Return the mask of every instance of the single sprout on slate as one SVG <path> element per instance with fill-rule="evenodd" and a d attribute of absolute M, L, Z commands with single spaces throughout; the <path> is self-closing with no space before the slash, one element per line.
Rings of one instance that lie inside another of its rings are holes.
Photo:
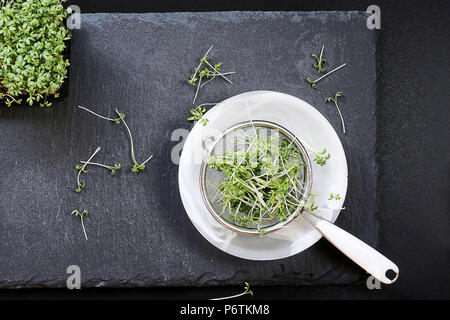
<path fill-rule="evenodd" d="M 116 109 L 116 112 L 119 116 L 126 128 L 130 139 L 131 151 L 131 156 L 133 163 L 132 171 L 136 173 L 145 169 L 145 165 L 151 158 L 152 160 L 153 155 L 152 155 L 143 162 L 140 165 L 135 158 L 134 145 L 132 134 L 130 129 L 124 119 L 121 113 Z"/>
<path fill-rule="evenodd" d="M 340 69 L 346 65 L 346 63 L 345 63 L 340 66 L 330 71 L 324 75 L 319 78 L 315 80 L 310 80 L 312 79 L 308 77 L 306 80 L 306 82 L 310 84 L 312 88 L 316 88 L 316 83 L 318 82 L 332 73 Z"/>
<path fill-rule="evenodd" d="M 314 65 L 314 68 L 320 73 L 324 72 L 325 70 L 326 69 L 322 66 L 326 64 L 326 60 L 324 59 L 322 59 L 324 49 L 324 45 L 323 44 L 319 58 L 316 54 L 312 54 L 312 56 L 316 62 Z"/>
<path fill-rule="evenodd" d="M 83 182 L 82 184 L 80 181 L 80 177 L 81 173 L 87 173 L 87 170 L 85 169 L 87 165 L 92 159 L 101 149 L 102 148 L 98 147 L 85 163 L 81 166 L 77 165 L 76 168 L 78 170 L 77 179 L 78 188 L 75 191 L 78 193 L 80 193 L 83 188 L 85 187 L 85 183 Z"/>
<path fill-rule="evenodd" d="M 232 82 L 225 76 L 236 73 L 232 72 L 223 73 L 220 68 L 223 63 L 219 63 L 212 65 L 208 59 L 208 55 L 213 47 L 212 45 L 205 54 L 200 60 L 199 64 L 195 69 L 194 67 L 194 72 L 187 81 L 190 85 L 196 86 L 196 90 L 194 98 L 192 104 L 195 104 L 200 88 L 214 79 L 219 76 L 232 85 Z M 206 81 L 202 84 L 202 79 L 209 79 Z"/>
<path fill-rule="evenodd" d="M 121 164 L 119 163 L 115 163 L 114 166 L 110 166 L 99 163 L 93 162 L 80 161 L 80 163 L 88 165 L 93 165 L 105 168 L 110 170 L 112 175 L 113 174 L 118 170 L 121 169 Z M 76 168 L 76 169 L 81 170 L 81 166 L 77 165 Z M 82 172 L 87 172 L 87 170 L 86 170 Z"/>
<path fill-rule="evenodd" d="M 248 282 L 245 282 L 245 286 L 244 289 L 245 291 L 239 294 L 231 296 L 209 299 L 212 300 L 216 300 L 214 301 L 221 300 L 231 299 L 246 295 L 247 294 L 251 294 L 249 295 L 253 296 L 253 292 L 250 288 L 250 286 Z"/>
<path fill-rule="evenodd" d="M 204 103 L 197 106 L 197 107 L 190 110 L 190 111 L 193 116 L 190 117 L 186 120 L 191 121 L 201 121 L 204 127 L 208 122 L 208 119 L 204 117 L 206 110 L 207 109 L 202 106 L 216 105 L 218 103 Z"/>
<path fill-rule="evenodd" d="M 338 105 L 338 97 L 342 96 L 342 92 L 337 92 L 334 99 L 330 97 L 328 97 L 323 101 L 327 102 L 331 102 L 330 101 L 334 102 L 335 105 L 339 114 L 341 121 L 343 134 L 345 134 L 346 133 L 344 120 L 340 109 Z"/>
<path fill-rule="evenodd" d="M 86 107 L 78 106 L 78 108 L 82 109 L 102 119 L 114 122 L 117 124 L 121 124 L 120 123 L 121 118 L 110 118 L 103 116 L 102 116 L 87 108 Z M 121 117 L 124 118 L 125 118 L 125 114 L 121 113 Z"/>
<path fill-rule="evenodd" d="M 338 194 L 333 194 L 331 191 L 330 194 L 330 198 L 329 196 L 328 200 L 334 200 L 332 199 L 336 200 L 340 200 L 341 199 L 340 196 L 339 192 Z"/>
<path fill-rule="evenodd" d="M 84 220 L 83 218 L 88 215 L 88 211 L 87 210 L 83 210 L 81 213 L 77 210 L 73 210 L 71 214 L 72 215 L 78 216 L 80 217 L 81 223 L 83 229 L 84 235 L 86 240 L 89 240 L 88 239 L 84 224 Z"/>

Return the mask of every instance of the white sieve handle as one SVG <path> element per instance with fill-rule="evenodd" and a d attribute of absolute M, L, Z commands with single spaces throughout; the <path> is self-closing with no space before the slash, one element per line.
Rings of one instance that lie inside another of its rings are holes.
<path fill-rule="evenodd" d="M 337 248 L 370 274 L 383 283 L 390 284 L 397 280 L 399 272 L 399 268 L 393 262 L 371 247 L 359 239 L 330 222 L 311 213 L 304 212 L 301 216 L 303 217 L 313 226 L 329 241 Z M 391 278 L 387 278 L 387 272 L 390 271 L 394 274 Z"/>

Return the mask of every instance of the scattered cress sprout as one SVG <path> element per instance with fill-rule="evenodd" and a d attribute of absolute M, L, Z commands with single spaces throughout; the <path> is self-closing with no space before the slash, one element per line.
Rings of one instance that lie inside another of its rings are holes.
<path fill-rule="evenodd" d="M 132 134 L 130 129 L 124 119 L 124 118 L 120 112 L 116 109 L 116 112 L 120 118 L 120 119 L 126 128 L 129 136 L 130 141 L 131 155 L 131 156 L 133 163 L 132 171 L 136 173 L 145 169 L 145 165 L 148 161 L 152 159 L 153 155 L 149 157 L 143 162 L 139 164 L 136 159 L 134 149 L 134 143 Z"/>
<path fill-rule="evenodd" d="M 115 163 L 114 166 L 110 166 L 99 163 L 93 162 L 80 161 L 80 163 L 88 165 L 92 165 L 102 167 L 107 169 L 110 170 L 111 174 L 115 174 L 116 171 L 122 168 L 120 163 Z M 77 170 L 81 170 L 81 166 L 77 164 L 76 168 Z M 88 172 L 86 171 L 85 171 L 83 172 Z"/>
<path fill-rule="evenodd" d="M 338 103 L 338 97 L 342 96 L 342 92 L 338 92 L 335 94 L 335 98 L 328 97 L 323 101 L 327 102 L 331 102 L 332 101 L 335 105 L 341 120 L 342 130 L 343 134 L 347 133 L 346 132 L 346 130 L 344 120 L 340 109 Z"/>
<path fill-rule="evenodd" d="M 192 116 L 187 119 L 189 121 L 201 121 L 204 127 L 208 122 L 208 119 L 204 117 L 205 111 L 206 113 L 206 109 L 204 106 L 216 105 L 216 103 L 204 103 L 197 106 L 197 107 L 190 110 Z"/>
<path fill-rule="evenodd" d="M 248 282 L 245 282 L 244 292 L 243 292 L 239 294 L 225 297 L 209 299 L 212 300 L 216 300 L 214 301 L 222 300 L 231 299 L 243 296 L 248 294 L 252 296 L 253 296 L 253 292 L 250 288 L 250 286 Z"/>
<path fill-rule="evenodd" d="M 334 194 L 331 192 L 330 191 L 330 195 L 328 199 L 329 200 L 338 200 L 342 199 L 340 198 L 340 194 L 338 193 L 339 194 Z"/>
<path fill-rule="evenodd" d="M 326 152 L 328 151 L 325 149 L 324 148 L 322 152 L 319 152 L 312 150 L 313 154 L 314 152 L 315 158 L 314 160 L 318 165 L 323 166 L 326 164 L 328 159 L 330 159 L 330 154 Z"/>
<path fill-rule="evenodd" d="M 324 75 L 315 80 L 312 80 L 309 76 L 306 80 L 306 82 L 310 84 L 312 88 L 316 88 L 317 87 L 316 84 L 318 82 L 331 74 L 340 69 L 346 65 L 346 62 L 338 67 L 330 71 Z"/>
<path fill-rule="evenodd" d="M 125 119 L 125 114 L 121 113 L 121 117 L 115 118 L 111 118 L 100 115 L 97 113 L 87 108 L 82 106 L 79 106 L 77 107 L 88 112 L 100 118 L 109 121 L 117 123 L 115 124 L 120 124 L 120 122 L 121 118 Z"/>
<path fill-rule="evenodd" d="M 194 72 L 187 81 L 191 86 L 196 86 L 196 90 L 192 104 L 195 104 L 200 89 L 205 85 L 213 80 L 217 77 L 221 77 L 230 84 L 232 84 L 231 80 L 229 80 L 227 76 L 236 73 L 234 72 L 229 72 L 223 73 L 221 69 L 222 63 L 213 64 L 208 60 L 208 56 L 213 46 L 211 46 L 200 60 L 198 67 L 194 68 Z M 209 79 L 205 81 L 204 79 Z"/>
<path fill-rule="evenodd" d="M 79 216 L 80 218 L 83 231 L 84 235 L 86 240 L 88 240 L 88 237 L 85 229 L 84 222 L 84 216 L 86 216 L 88 215 L 88 211 L 86 210 L 84 210 L 81 212 L 77 210 L 73 210 L 71 213 L 71 215 Z"/>
<path fill-rule="evenodd" d="M 191 109 L 190 111 L 193 116 L 190 117 L 186 120 L 191 121 L 201 121 L 204 127 L 208 122 L 208 119 L 203 117 L 206 111 L 206 109 L 204 106 L 202 109 L 202 105 L 200 105 L 195 108 Z"/>
<path fill-rule="evenodd" d="M 326 64 L 326 60 L 322 58 L 324 49 L 324 45 L 323 44 L 320 55 L 318 57 L 316 54 L 312 54 L 312 56 L 316 63 L 313 65 L 317 72 L 321 73 L 325 71 L 324 65 Z"/>
<path fill-rule="evenodd" d="M 131 157 L 133 162 L 132 171 L 137 173 L 144 170 L 147 162 L 152 159 L 153 155 L 152 155 L 143 162 L 142 163 L 138 163 L 135 156 L 133 136 L 129 127 L 125 121 L 125 114 L 118 111 L 117 109 L 115 110 L 118 116 L 117 118 L 112 118 L 101 115 L 85 107 L 79 106 L 77 107 L 88 112 L 102 119 L 113 122 L 118 124 L 123 123 L 128 133 L 130 141 L 131 149 Z M 90 164 L 101 166 L 111 170 L 112 173 L 121 168 L 120 163 L 117 163 L 113 166 L 109 166 L 101 164 L 95 163 Z"/>
<path fill-rule="evenodd" d="M 101 149 L 102 148 L 98 147 L 97 148 L 94 152 L 85 163 L 81 166 L 77 165 L 76 168 L 78 170 L 77 179 L 77 185 L 78 187 L 74 190 L 78 193 L 80 193 L 85 186 L 85 183 L 80 181 L 80 177 L 81 173 L 87 173 L 86 167 L 87 165 L 92 159 Z"/>

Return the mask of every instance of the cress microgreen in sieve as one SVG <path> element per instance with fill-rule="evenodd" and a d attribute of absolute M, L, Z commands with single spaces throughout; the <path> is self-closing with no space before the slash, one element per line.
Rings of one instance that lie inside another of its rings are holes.
<path fill-rule="evenodd" d="M 309 193 L 310 181 L 306 176 L 311 174 L 309 160 L 305 163 L 306 149 L 298 149 L 299 142 L 292 140 L 282 132 L 282 135 L 270 122 L 258 121 L 245 124 L 225 134 L 215 144 L 205 160 L 206 164 L 203 170 L 204 180 L 204 189 L 203 194 L 212 209 L 212 213 L 227 224 L 237 226 L 239 231 L 249 233 L 259 233 L 261 237 L 269 230 L 293 218 L 304 207 L 314 210 L 316 206 Z M 225 149 L 221 150 L 223 144 Z"/>

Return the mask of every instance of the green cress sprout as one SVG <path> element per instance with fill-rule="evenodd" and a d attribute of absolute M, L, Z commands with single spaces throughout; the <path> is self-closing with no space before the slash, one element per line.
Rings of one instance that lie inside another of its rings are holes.
<path fill-rule="evenodd" d="M 250 288 L 250 286 L 248 282 L 245 282 L 244 292 L 241 293 L 236 295 L 224 297 L 218 298 L 209 299 L 212 300 L 223 300 L 236 298 L 242 296 L 249 294 L 249 295 L 253 296 L 253 292 Z"/>
<path fill-rule="evenodd" d="M 329 196 L 328 200 L 340 200 L 341 198 L 340 199 L 340 194 L 334 194 L 330 192 L 330 198 Z"/>
<path fill-rule="evenodd" d="M 121 169 L 121 164 L 119 163 L 115 163 L 114 166 L 110 166 L 99 163 L 93 162 L 80 161 L 80 163 L 88 165 L 92 165 L 102 167 L 107 169 L 110 170 L 111 174 L 114 174 L 117 170 Z M 77 164 L 76 168 L 77 170 L 81 170 L 81 166 Z M 86 170 L 82 172 L 87 172 Z"/>
<path fill-rule="evenodd" d="M 342 96 L 342 92 L 337 92 L 334 99 L 330 97 L 328 97 L 323 101 L 328 102 L 334 102 L 334 103 L 336 107 L 341 120 L 342 127 L 342 131 L 344 135 L 346 132 L 344 120 L 340 109 L 338 103 L 338 97 Z"/>
<path fill-rule="evenodd" d="M 329 158 L 330 158 L 330 154 L 329 153 L 328 154 L 326 148 L 325 150 L 324 148 L 322 152 L 312 151 L 314 153 L 315 157 L 314 161 L 319 165 L 322 166 L 324 166 Z"/>
<path fill-rule="evenodd" d="M 88 237 L 85 228 L 84 224 L 84 220 L 83 218 L 88 215 L 88 211 L 86 210 L 84 210 L 81 212 L 77 210 L 73 210 L 71 213 L 71 215 L 79 216 L 81 221 L 82 228 L 84 233 L 85 239 L 88 240 Z"/>
<path fill-rule="evenodd" d="M 340 69 L 346 65 L 346 63 L 345 63 L 340 66 L 330 71 L 324 75 L 315 80 L 312 80 L 312 79 L 308 77 L 306 80 L 306 82 L 310 84 L 312 88 L 316 88 L 316 83 L 323 79 L 334 72 Z"/>
<path fill-rule="evenodd" d="M 117 124 L 123 123 L 128 133 L 130 141 L 131 149 L 131 157 L 133 162 L 132 171 L 137 173 L 144 170 L 147 162 L 152 159 L 153 155 L 152 155 L 143 162 L 142 163 L 138 163 L 135 156 L 133 136 L 129 127 L 125 121 L 125 114 L 118 111 L 117 109 L 115 110 L 118 116 L 117 118 L 110 118 L 99 114 L 85 107 L 78 106 L 78 108 L 82 109 L 102 119 L 113 122 Z M 112 175 L 117 170 L 121 168 L 120 163 L 117 163 L 113 166 L 109 166 L 97 163 L 90 163 L 89 159 L 87 162 L 90 164 L 104 167 L 111 170 Z M 81 163 L 88 164 L 83 162 Z"/>
<path fill-rule="evenodd" d="M 223 73 L 221 69 L 222 63 L 213 64 L 208 60 L 208 56 L 213 46 L 211 46 L 200 60 L 198 67 L 194 68 L 194 72 L 187 81 L 191 86 L 196 86 L 196 90 L 194 98 L 192 104 L 195 104 L 199 91 L 202 87 L 213 80 L 217 77 L 221 77 L 222 78 L 229 83 L 232 84 L 232 82 L 228 79 L 227 75 L 233 74 L 236 72 L 229 72 Z M 205 80 L 203 84 L 202 83 L 203 80 Z"/>
<path fill-rule="evenodd" d="M 197 107 L 190 110 L 190 113 L 193 115 L 186 120 L 191 121 L 201 121 L 204 127 L 208 122 L 208 119 L 204 117 L 205 111 L 206 113 L 206 108 L 203 107 L 205 106 L 216 105 L 216 103 L 204 103 L 197 106 Z"/>
<path fill-rule="evenodd" d="M 80 193 L 85 186 L 85 183 L 80 181 L 80 177 L 81 173 L 87 173 L 86 167 L 87 165 L 92 159 L 101 149 L 102 148 L 98 147 L 97 148 L 94 152 L 85 163 L 81 166 L 78 166 L 77 164 L 76 169 L 78 170 L 77 179 L 77 183 L 78 187 L 74 190 L 78 193 Z"/>
<path fill-rule="evenodd" d="M 121 113 L 121 117 L 115 118 L 111 118 L 100 115 L 97 113 L 85 107 L 79 106 L 77 107 L 88 112 L 102 119 L 107 120 L 113 122 L 117 124 L 121 124 L 120 123 L 121 118 L 125 119 L 125 114 Z"/>
<path fill-rule="evenodd" d="M 326 60 L 324 59 L 322 59 L 324 48 L 324 46 L 323 45 L 321 51 L 320 56 L 315 55 L 317 54 L 312 54 L 312 56 L 316 63 L 313 65 L 316 70 L 320 73 L 324 72 L 325 70 L 326 69 L 322 66 L 326 64 Z"/>
<path fill-rule="evenodd" d="M 208 119 L 203 117 L 205 112 L 206 112 L 206 108 L 204 106 L 202 109 L 202 105 L 200 105 L 195 108 L 191 109 L 190 111 L 193 116 L 190 117 L 186 120 L 191 121 L 201 121 L 204 127 L 208 122 Z"/>
<path fill-rule="evenodd" d="M 151 158 L 152 160 L 153 155 L 152 155 L 143 162 L 139 164 L 136 159 L 134 149 L 134 143 L 132 134 L 130 129 L 124 119 L 124 118 L 120 112 L 116 109 L 116 112 L 120 118 L 120 119 L 126 128 L 129 136 L 130 142 L 131 152 L 131 156 L 133 163 L 132 171 L 136 173 L 144 170 L 145 169 L 145 165 Z"/>
<path fill-rule="evenodd" d="M 64 41 L 70 39 L 70 35 L 64 24 L 67 13 L 62 4 L 66 0 L 44 0 L 40 1 L 30 0 L 0 0 L 0 98 L 6 98 L 6 103 L 8 107 L 14 103 L 18 104 L 23 103 L 19 96 L 26 95 L 26 102 L 31 106 L 37 102 L 42 107 L 52 105 L 47 99 L 52 96 L 57 98 L 61 87 L 67 76 L 67 69 L 70 60 L 64 58 L 63 54 L 66 48 Z"/>

